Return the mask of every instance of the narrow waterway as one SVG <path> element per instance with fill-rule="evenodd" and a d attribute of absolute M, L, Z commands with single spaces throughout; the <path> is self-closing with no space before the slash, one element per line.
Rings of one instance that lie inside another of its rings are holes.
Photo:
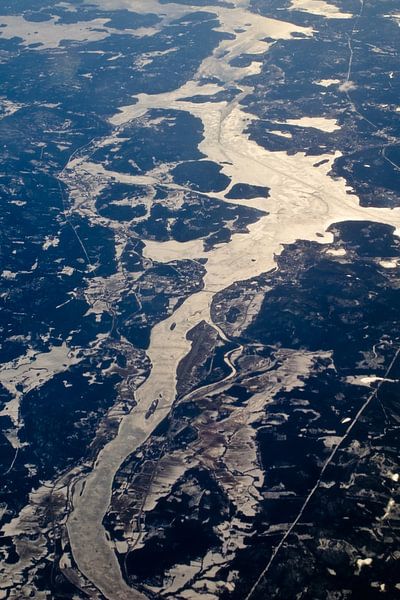
<path fill-rule="evenodd" d="M 281 252 L 283 245 L 302 239 L 324 242 L 331 241 L 331 235 L 323 233 L 330 224 L 346 220 L 372 220 L 400 227 L 400 215 L 398 210 L 360 208 L 356 195 L 350 193 L 343 180 L 333 179 L 327 175 L 336 156 L 330 155 L 318 156 L 318 162 L 327 159 L 325 164 L 314 168 L 316 158 L 298 154 L 289 156 L 282 152 L 268 152 L 249 139 L 245 132 L 248 124 L 254 117 L 244 111 L 239 102 L 253 90 L 242 86 L 234 102 L 205 102 L 200 104 L 181 100 L 199 93 L 198 79 L 202 76 L 217 77 L 228 83 L 241 81 L 249 71 L 257 72 L 258 62 L 244 68 L 232 68 L 228 62 L 245 52 L 262 54 L 269 45 L 263 41 L 267 36 L 286 37 L 305 28 L 264 18 L 246 11 L 246 2 L 237 2 L 235 8 L 206 7 L 208 11 L 218 14 L 222 29 L 233 35 L 233 39 L 225 40 L 209 59 L 203 62 L 196 77 L 181 88 L 170 93 L 151 96 L 140 95 L 136 104 L 125 107 L 112 121 L 117 127 L 141 115 L 151 108 L 177 109 L 189 112 L 202 120 L 205 135 L 199 149 L 211 160 L 224 164 L 223 171 L 236 183 L 246 183 L 270 188 L 270 197 L 237 202 L 269 212 L 248 228 L 248 232 L 234 235 L 229 243 L 219 245 L 205 254 L 201 240 L 186 243 L 168 242 L 146 242 L 145 255 L 153 260 L 163 262 L 186 258 L 194 259 L 207 258 L 204 289 L 188 298 L 173 315 L 153 328 L 148 353 L 152 366 L 151 375 L 136 392 L 137 405 L 122 421 L 117 435 L 100 453 L 91 473 L 75 487 L 73 498 L 73 509 L 67 524 L 73 555 L 79 569 L 109 600 L 145 598 L 142 594 L 130 588 L 123 580 L 118 562 L 103 525 L 103 519 L 110 503 L 113 479 L 121 463 L 145 441 L 168 414 L 175 399 L 177 365 L 190 349 L 186 334 L 203 319 L 211 324 L 210 307 L 214 295 L 237 281 L 249 279 L 275 267 L 275 256 Z M 215 85 L 201 87 L 201 94 L 215 94 Z M 239 21 L 250 24 L 240 33 L 234 33 Z M 158 405 L 147 420 L 146 415 L 156 400 Z M 161 5 L 164 12 L 169 5 Z"/>

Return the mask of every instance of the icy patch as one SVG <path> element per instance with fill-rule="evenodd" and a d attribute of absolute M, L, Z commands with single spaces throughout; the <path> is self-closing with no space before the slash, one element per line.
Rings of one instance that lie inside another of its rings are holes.
<path fill-rule="evenodd" d="M 289 119 L 282 123 L 276 122 L 279 124 L 285 124 L 299 127 L 310 128 L 318 129 L 325 132 L 331 133 L 340 129 L 340 126 L 335 119 L 331 119 L 323 117 L 304 117 L 297 119 Z"/>
<path fill-rule="evenodd" d="M 394 260 L 381 260 L 379 263 L 380 266 L 386 269 L 393 269 L 397 267 L 398 266 L 398 262 Z"/>
<path fill-rule="evenodd" d="M 285 132 L 278 130 L 272 130 L 268 133 L 270 133 L 277 136 L 286 138 L 290 139 L 293 137 L 291 133 L 289 132 Z"/>
<path fill-rule="evenodd" d="M 326 254 L 336 257 L 342 257 L 346 255 L 346 250 L 343 248 L 339 248 L 337 249 L 331 249 L 327 250 Z"/>
<path fill-rule="evenodd" d="M 325 87 L 329 87 L 332 85 L 336 85 L 340 83 L 340 80 L 338 79 L 322 79 L 320 80 L 314 82 L 314 83 L 320 86 Z"/>
<path fill-rule="evenodd" d="M 373 560 L 372 558 L 368 557 L 369 558 L 361 559 L 357 559 L 356 563 L 357 567 L 357 569 L 356 574 L 358 575 L 361 571 L 361 569 L 365 566 L 369 566 L 372 564 Z"/>
<path fill-rule="evenodd" d="M 354 17 L 351 13 L 342 12 L 338 7 L 323 0 L 292 0 L 291 3 L 290 10 L 297 10 L 308 13 L 321 16 L 328 18 L 341 19 L 346 19 Z"/>
<path fill-rule="evenodd" d="M 23 356 L 15 360 L 4 364 L 0 369 L 0 378 L 2 384 L 13 398 L 3 406 L 5 407 L 0 412 L 0 416 L 8 416 L 17 429 L 20 425 L 19 410 L 20 402 L 23 395 L 41 386 L 52 378 L 56 374 L 68 370 L 69 367 L 77 363 L 81 360 L 78 349 L 71 350 L 65 342 L 59 346 L 54 346 L 47 352 L 38 353 L 31 349 Z"/>

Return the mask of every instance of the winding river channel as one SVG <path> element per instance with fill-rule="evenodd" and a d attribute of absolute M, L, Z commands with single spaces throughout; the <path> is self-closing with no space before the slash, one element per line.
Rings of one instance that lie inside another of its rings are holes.
<path fill-rule="evenodd" d="M 241 102 L 253 89 L 241 83 L 246 76 L 260 72 L 261 62 L 255 60 L 245 67 L 231 67 L 233 59 L 244 54 L 258 55 L 261 61 L 270 44 L 266 39 L 288 39 L 297 32 L 312 37 L 311 29 L 259 16 L 248 11 L 248 0 L 232 2 L 234 8 L 214 6 L 201 8 L 217 15 L 221 31 L 231 34 L 201 65 L 193 80 L 173 92 L 149 96 L 139 95 L 131 106 L 124 106 L 111 120 L 117 128 L 155 108 L 186 111 L 203 121 L 204 137 L 198 149 L 210 160 L 219 163 L 233 184 L 244 183 L 270 188 L 270 197 L 234 202 L 264 211 L 264 215 L 244 233 L 234 234 L 229 243 L 217 245 L 212 251 L 204 252 L 202 239 L 186 243 L 168 242 L 146 242 L 145 256 L 155 261 L 166 262 L 177 259 L 207 259 L 203 290 L 190 296 L 170 317 L 153 327 L 148 353 L 152 366 L 151 374 L 136 393 L 137 405 L 122 419 L 117 436 L 102 449 L 91 472 L 76 484 L 72 500 L 73 508 L 66 525 L 74 558 L 80 571 L 110 600 L 132 600 L 146 597 L 127 585 L 122 577 L 118 561 L 103 525 L 103 520 L 110 503 L 113 481 L 120 464 L 145 441 L 168 414 L 175 400 L 177 366 L 190 349 L 187 333 L 202 320 L 211 324 L 210 307 L 214 295 L 237 281 L 249 279 L 274 268 L 276 255 L 280 253 L 283 245 L 303 239 L 326 243 L 333 238 L 325 231 L 332 223 L 348 220 L 371 220 L 400 227 L 400 210 L 361 208 L 357 198 L 341 179 L 333 179 L 328 174 L 337 155 L 306 156 L 300 152 L 290 156 L 283 152 L 269 152 L 250 139 L 246 133 L 249 123 L 256 118 L 243 108 Z M 169 19 L 195 10 L 189 6 L 123 0 L 120 4 L 137 12 L 159 12 Z M 232 102 L 192 102 L 187 99 L 197 95 L 212 96 L 234 82 L 239 91 Z M 218 78 L 221 84 L 200 84 L 204 76 Z M 146 418 L 154 400 L 158 400 L 157 408 Z M 315 168 L 314 163 L 326 159 L 326 163 Z M 209 195 L 224 200 L 223 193 Z M 79 167 L 76 162 L 68 167 L 72 170 Z"/>

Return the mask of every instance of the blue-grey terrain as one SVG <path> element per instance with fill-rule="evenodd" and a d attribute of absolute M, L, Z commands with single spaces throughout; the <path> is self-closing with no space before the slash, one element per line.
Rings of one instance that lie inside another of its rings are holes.
<path fill-rule="evenodd" d="M 399 556 L 400 288 L 400 5 L 393 0 L 1 0 L 0 15 L 0 600 L 152 600 L 368 600 L 400 598 Z"/>

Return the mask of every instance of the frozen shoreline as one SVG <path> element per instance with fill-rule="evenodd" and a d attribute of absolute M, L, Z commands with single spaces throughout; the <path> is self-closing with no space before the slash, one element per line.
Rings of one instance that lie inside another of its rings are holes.
<path fill-rule="evenodd" d="M 213 54 L 204 61 L 194 79 L 173 92 L 149 96 L 141 93 L 137 103 L 122 108 L 111 121 L 117 127 L 144 114 L 151 108 L 172 109 L 186 111 L 203 121 L 204 137 L 199 147 L 209 160 L 223 164 L 223 173 L 231 178 L 232 184 L 246 183 L 270 188 L 270 198 L 234 202 L 269 212 L 248 228 L 248 233 L 235 234 L 229 243 L 218 246 L 209 252 L 204 253 L 202 239 L 186 243 L 170 242 L 146 242 L 145 257 L 162 262 L 186 258 L 195 259 L 207 257 L 204 289 L 188 298 L 173 315 L 153 328 L 148 353 L 153 367 L 150 376 L 136 392 L 137 405 L 122 421 L 117 436 L 102 449 L 90 474 L 74 488 L 73 510 L 66 524 L 74 558 L 80 571 L 110 600 L 143 599 L 144 595 L 129 587 L 123 580 L 117 559 L 103 525 L 103 519 L 110 502 L 113 479 L 121 463 L 145 441 L 169 412 L 175 398 L 176 368 L 191 347 L 185 336 L 202 319 L 211 324 L 210 307 L 214 295 L 237 281 L 249 279 L 274 268 L 276 255 L 280 253 L 283 245 L 303 239 L 326 243 L 333 239 L 325 230 L 333 223 L 348 220 L 371 220 L 400 227 L 400 210 L 361 208 L 356 197 L 341 179 L 332 179 L 328 174 L 337 155 L 318 155 L 319 161 L 328 160 L 325 164 L 315 168 L 316 157 L 298 153 L 290 156 L 283 152 L 269 152 L 250 139 L 245 132 L 249 122 L 256 119 L 238 104 L 253 89 L 243 86 L 236 99 L 230 103 L 220 102 L 193 103 L 184 99 L 198 94 L 211 95 L 224 88 L 215 84 L 204 86 L 199 83 L 201 77 L 217 77 L 226 84 L 236 83 L 240 88 L 240 82 L 246 75 L 259 72 L 260 62 L 254 61 L 248 67 L 230 67 L 230 61 L 244 53 L 263 55 L 268 49 L 267 37 L 290 38 L 292 33 L 299 32 L 311 35 L 311 31 L 301 27 L 261 17 L 247 11 L 247 2 L 242 0 L 232 9 L 215 6 L 202 8 L 218 15 L 222 30 L 235 35 L 234 39 L 224 40 Z M 154 1 L 145 3 L 122 0 L 119 5 L 146 12 L 158 10 L 175 15 L 178 5 L 159 5 Z M 146 414 L 156 399 L 158 408 L 146 420 Z M 190 12 L 192 8 L 179 5 L 180 12 Z M 212 196 L 223 199 L 226 191 Z M 79 168 L 80 158 L 70 168 Z M 245 31 L 236 32 L 239 23 Z"/>

